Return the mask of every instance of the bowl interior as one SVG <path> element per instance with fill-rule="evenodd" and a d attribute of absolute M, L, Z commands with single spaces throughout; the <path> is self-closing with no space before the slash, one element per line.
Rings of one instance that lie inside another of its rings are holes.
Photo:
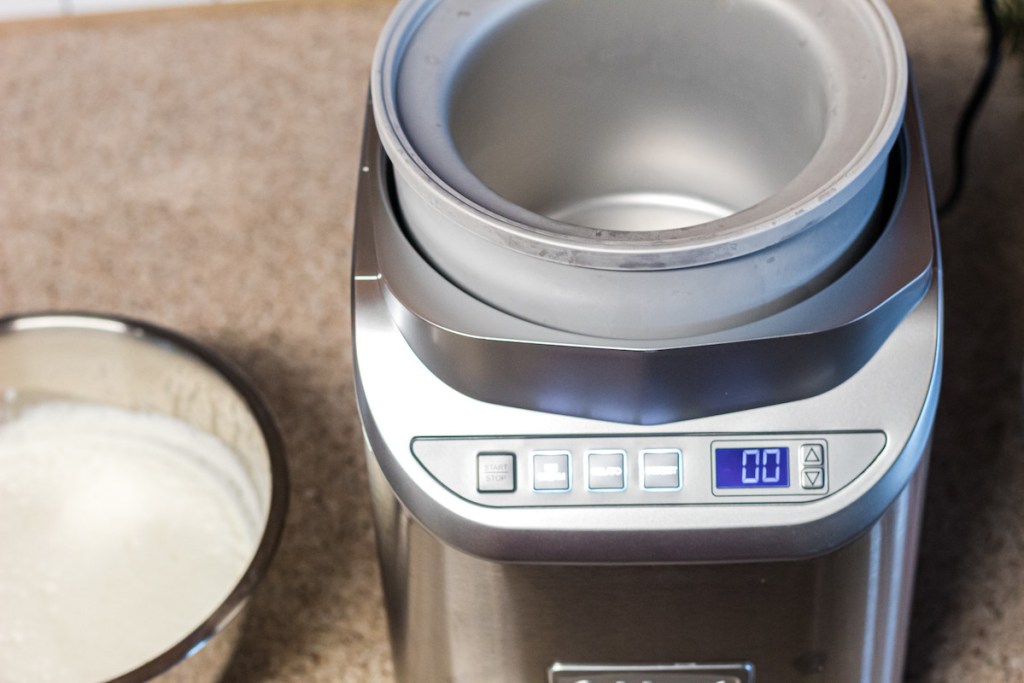
<path fill-rule="evenodd" d="M 739 212 L 778 192 L 806 166 L 825 139 L 830 101 L 821 47 L 798 15 L 778 3 L 738 0 L 711 2 L 589 0 L 585 3 L 557 1 L 533 2 L 476 39 L 460 61 L 449 91 L 447 129 L 464 165 L 492 191 L 526 210 L 569 224 L 622 231 L 655 231 L 700 224 Z"/>
<path fill-rule="evenodd" d="M 262 532 L 271 504 L 272 479 L 270 457 L 259 424 L 236 389 L 215 369 L 190 354 L 165 343 L 118 330 L 119 322 L 104 321 L 91 328 L 80 318 L 72 318 L 66 326 L 56 318 L 41 318 L 39 327 L 5 334 L 0 329 L 0 387 L 18 393 L 20 404 L 27 405 L 53 399 L 79 401 L 165 415 L 176 418 L 218 438 L 235 454 L 252 487 L 258 509 L 256 522 Z"/>

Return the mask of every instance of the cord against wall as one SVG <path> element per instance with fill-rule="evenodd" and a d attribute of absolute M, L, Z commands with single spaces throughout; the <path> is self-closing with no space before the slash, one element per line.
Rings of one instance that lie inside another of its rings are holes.
<path fill-rule="evenodd" d="M 953 179 L 950 191 L 938 209 L 939 217 L 944 216 L 955 206 L 961 195 L 967 174 L 967 159 L 971 134 L 975 121 L 987 98 L 997 75 L 1002 61 L 1003 26 L 997 8 L 997 0 L 981 0 L 981 6 L 988 34 L 987 57 L 970 98 L 964 108 L 957 126 L 954 148 L 954 160 Z M 1008 7 L 1019 9 L 1020 2 L 1007 2 Z"/>

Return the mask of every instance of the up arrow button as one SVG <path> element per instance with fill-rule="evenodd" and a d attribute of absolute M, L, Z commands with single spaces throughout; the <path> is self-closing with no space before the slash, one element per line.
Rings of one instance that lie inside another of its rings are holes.
<path fill-rule="evenodd" d="M 824 447 L 820 444 L 806 444 L 801 447 L 802 464 L 810 466 L 822 466 L 824 463 Z"/>

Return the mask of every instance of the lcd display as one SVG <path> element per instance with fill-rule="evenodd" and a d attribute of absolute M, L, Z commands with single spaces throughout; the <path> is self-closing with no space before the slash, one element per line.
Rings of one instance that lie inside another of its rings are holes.
<path fill-rule="evenodd" d="M 789 447 L 746 447 L 744 448 L 715 448 L 715 480 L 717 488 L 777 488 L 789 486 Z"/>

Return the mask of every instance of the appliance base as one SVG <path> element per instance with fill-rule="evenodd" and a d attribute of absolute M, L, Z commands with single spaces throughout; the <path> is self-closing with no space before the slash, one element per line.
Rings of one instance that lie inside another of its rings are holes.
<path fill-rule="evenodd" d="M 400 683 L 546 683 L 554 662 L 611 662 L 640 665 L 656 662 L 750 662 L 759 683 L 803 681 L 838 683 L 895 683 L 901 679 L 919 526 L 927 469 L 924 462 L 887 511 L 859 538 L 832 553 L 806 560 L 716 564 L 625 565 L 510 564 L 478 559 L 445 545 L 423 527 L 400 504 L 372 456 L 368 458 L 382 572 L 397 679 Z M 663 683 L 692 683 L 691 679 L 666 678 Z"/>

